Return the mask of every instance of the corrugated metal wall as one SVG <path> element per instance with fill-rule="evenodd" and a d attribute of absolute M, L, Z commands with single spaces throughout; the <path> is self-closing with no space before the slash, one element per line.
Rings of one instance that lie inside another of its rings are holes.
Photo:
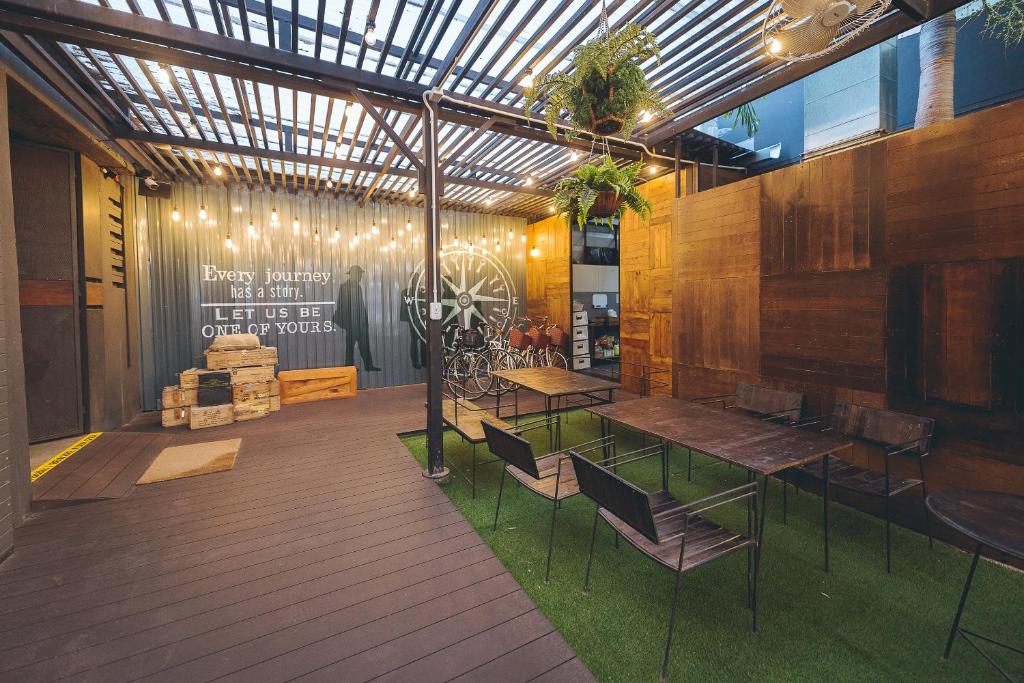
<path fill-rule="evenodd" d="M 280 370 L 356 364 L 361 388 L 425 382 L 417 341 L 421 328 L 416 298 L 409 307 L 408 293 L 422 287 L 423 210 L 403 206 L 371 204 L 361 208 L 353 202 L 255 190 L 178 184 L 170 200 L 137 198 L 140 305 L 142 309 L 143 401 L 145 409 L 157 409 L 161 386 L 177 383 L 176 373 L 187 368 L 204 366 L 202 353 L 216 333 L 254 330 L 266 345 L 279 348 Z M 525 220 L 517 218 L 456 212 L 442 212 L 443 263 L 452 318 L 465 322 L 476 308 L 486 317 L 499 317 L 508 309 L 525 313 Z M 366 338 L 377 371 L 369 371 L 358 346 L 352 359 L 346 359 L 346 329 L 339 329 L 334 315 L 340 287 L 356 273 L 354 265 L 366 272 L 359 280 L 368 324 Z M 171 218 L 176 209 L 181 219 Z"/>

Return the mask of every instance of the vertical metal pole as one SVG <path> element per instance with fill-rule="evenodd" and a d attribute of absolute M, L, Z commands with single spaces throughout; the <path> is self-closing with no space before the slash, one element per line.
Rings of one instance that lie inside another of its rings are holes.
<path fill-rule="evenodd" d="M 443 442 L 442 397 L 443 345 L 439 309 L 441 300 L 439 268 L 440 222 L 439 212 L 440 198 L 443 192 L 443 181 L 437 166 L 437 131 L 436 100 L 432 91 L 424 96 L 423 122 L 424 138 L 424 168 L 421 185 L 425 209 L 425 263 L 428 312 L 426 325 L 428 357 L 427 364 L 427 469 L 424 476 L 442 481 L 447 481 L 449 471 L 444 465 Z"/>
<path fill-rule="evenodd" d="M 713 147 L 713 158 L 712 181 L 712 188 L 717 188 L 718 184 L 719 158 L 719 144 L 716 142 Z"/>
<path fill-rule="evenodd" d="M 674 162 L 675 184 L 675 198 L 679 199 L 682 195 L 681 159 L 681 136 L 676 136 L 674 143 Z"/>

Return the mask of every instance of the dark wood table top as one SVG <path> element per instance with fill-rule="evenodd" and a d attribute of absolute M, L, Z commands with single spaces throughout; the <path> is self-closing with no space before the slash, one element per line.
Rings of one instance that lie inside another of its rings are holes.
<path fill-rule="evenodd" d="M 983 544 L 1020 560 L 1024 560 L 1024 496 L 988 491 L 953 489 L 929 495 L 927 499 L 927 508 L 939 519 L 954 529 Z"/>
<path fill-rule="evenodd" d="M 667 441 L 692 449 L 763 475 L 773 474 L 832 454 L 851 446 L 851 442 L 814 432 L 781 426 L 731 411 L 710 407 L 671 397 L 652 397 L 587 408 L 590 412 Z"/>
<path fill-rule="evenodd" d="M 584 374 L 553 367 L 541 367 L 494 371 L 493 375 L 550 397 L 561 396 L 619 389 L 621 384 Z"/>

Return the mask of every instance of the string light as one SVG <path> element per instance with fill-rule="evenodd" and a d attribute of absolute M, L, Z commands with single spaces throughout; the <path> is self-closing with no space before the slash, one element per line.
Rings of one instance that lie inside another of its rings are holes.
<path fill-rule="evenodd" d="M 272 224 L 276 226 L 279 222 L 279 216 L 276 207 L 272 208 L 271 215 L 270 219 Z"/>
<path fill-rule="evenodd" d="M 406 227 L 406 231 L 407 231 L 411 234 L 413 231 L 413 227 L 411 221 L 412 220 L 407 220 Z"/>
<path fill-rule="evenodd" d="M 527 237 L 524 231 L 521 235 L 521 242 L 525 244 L 527 240 Z"/>
<path fill-rule="evenodd" d="M 216 166 L 213 168 L 213 172 L 215 176 L 220 177 L 223 175 L 223 171 L 221 167 L 220 166 Z"/>
<path fill-rule="evenodd" d="M 205 221 L 208 217 L 208 213 L 204 205 L 199 208 L 198 216 L 201 221 Z"/>
<path fill-rule="evenodd" d="M 295 217 L 292 224 L 293 234 L 295 235 L 299 235 L 301 230 L 301 225 L 298 217 Z"/>
<path fill-rule="evenodd" d="M 497 252 L 501 252 L 502 248 L 502 244 L 500 240 L 495 242 L 495 251 Z"/>
<path fill-rule="evenodd" d="M 540 250 L 536 247 L 532 247 L 534 248 L 531 248 L 529 253 L 532 258 L 536 258 L 540 256 Z"/>
<path fill-rule="evenodd" d="M 351 244 L 356 245 L 360 242 L 360 237 L 358 231 L 356 231 L 351 241 Z"/>
<path fill-rule="evenodd" d="M 411 188 L 408 192 L 409 197 L 411 198 L 415 198 L 416 194 L 416 192 L 415 188 Z"/>
<path fill-rule="evenodd" d="M 314 235 L 314 240 L 315 244 L 320 242 L 320 237 L 318 229 L 316 229 Z"/>
<path fill-rule="evenodd" d="M 233 248 L 233 243 L 230 234 L 228 234 L 225 240 L 225 246 L 228 250 Z"/>
<path fill-rule="evenodd" d="M 368 46 L 373 47 L 376 43 L 376 35 L 375 24 L 372 20 L 368 20 L 366 26 L 364 37 L 365 41 Z"/>
<path fill-rule="evenodd" d="M 521 85 L 525 88 L 530 88 L 533 86 L 534 82 L 533 72 L 532 69 L 527 69 L 521 81 Z"/>
<path fill-rule="evenodd" d="M 181 216 L 180 212 L 176 206 L 171 213 L 171 217 L 172 221 L 177 222 L 181 220 Z"/>
<path fill-rule="evenodd" d="M 166 86 L 170 86 L 172 79 L 172 74 L 169 67 L 161 67 L 157 69 L 157 76 L 158 80 L 162 85 Z"/>
<path fill-rule="evenodd" d="M 642 110 L 640 113 L 640 119 L 642 123 L 650 123 L 653 119 L 653 115 L 650 111 L 646 110 Z"/>
<path fill-rule="evenodd" d="M 339 241 L 341 237 L 340 228 L 336 227 L 332 237 L 332 240 L 335 242 Z"/>
<path fill-rule="evenodd" d="M 487 238 L 488 237 L 484 236 L 481 238 L 481 242 L 482 246 L 486 246 L 487 244 Z"/>
<path fill-rule="evenodd" d="M 648 167 L 648 171 L 649 175 L 655 175 L 658 171 L 658 167 L 653 164 Z"/>
<path fill-rule="evenodd" d="M 555 214 L 555 207 L 552 205 L 550 205 L 549 208 L 549 212 L 553 214 L 554 212 Z"/>
<path fill-rule="evenodd" d="M 328 179 L 326 183 L 326 187 L 328 190 L 332 190 L 334 188 L 334 184 L 333 180 Z"/>
<path fill-rule="evenodd" d="M 389 243 L 390 249 L 394 250 L 397 246 L 396 238 L 393 235 Z"/>
<path fill-rule="evenodd" d="M 248 235 L 251 237 L 256 237 L 256 228 L 251 218 L 247 228 Z"/>
<path fill-rule="evenodd" d="M 514 236 L 514 231 L 511 229 L 509 229 L 508 234 L 508 238 L 509 240 L 513 240 L 515 235 Z"/>
<path fill-rule="evenodd" d="M 770 53 L 774 55 L 781 53 L 783 47 L 781 41 L 777 38 L 772 38 L 769 44 L 768 48 Z"/>
<path fill-rule="evenodd" d="M 374 221 L 371 227 L 370 231 L 372 236 L 376 236 L 379 235 L 379 229 L 375 221 Z"/>
<path fill-rule="evenodd" d="M 527 187 L 529 187 L 533 186 L 534 182 L 534 178 L 532 176 L 528 176 L 523 184 Z"/>
<path fill-rule="evenodd" d="M 456 248 L 460 246 L 460 241 L 457 235 L 457 233 L 454 238 L 452 243 L 455 248 L 456 246 Z"/>

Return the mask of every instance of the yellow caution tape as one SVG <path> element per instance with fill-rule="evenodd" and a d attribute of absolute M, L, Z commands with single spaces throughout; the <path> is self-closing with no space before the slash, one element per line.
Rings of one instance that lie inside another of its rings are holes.
<path fill-rule="evenodd" d="M 73 444 L 35 468 L 31 473 L 31 482 L 34 482 L 41 477 L 66 460 L 102 435 L 104 432 L 92 432 L 84 436 Z"/>

